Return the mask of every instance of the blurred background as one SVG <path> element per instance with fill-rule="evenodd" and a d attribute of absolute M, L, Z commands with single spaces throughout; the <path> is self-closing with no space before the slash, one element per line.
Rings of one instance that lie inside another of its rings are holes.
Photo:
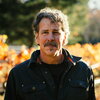
<path fill-rule="evenodd" d="M 85 61 L 91 66 L 94 72 L 95 79 L 96 95 L 97 100 L 100 100 L 100 0 L 0 0 L 0 93 L 2 96 L 0 96 L 0 100 L 3 100 L 3 93 L 4 95 L 5 86 L 8 75 L 11 68 L 20 63 L 30 58 L 31 53 L 35 50 L 39 48 L 35 43 L 34 39 L 34 35 L 32 29 L 32 24 L 36 14 L 39 10 L 45 7 L 49 7 L 56 8 L 63 11 L 68 17 L 70 28 L 71 33 L 69 37 L 69 41 L 67 46 L 64 47 L 67 49 L 73 54 L 77 56 L 82 56 Z"/>
<path fill-rule="evenodd" d="M 36 14 L 39 10 L 45 7 L 49 7 L 56 8 L 61 10 L 66 14 L 68 15 L 69 19 L 70 28 L 71 34 L 69 40 L 69 44 L 73 44 L 77 43 L 77 42 L 82 44 L 88 42 L 86 43 L 91 43 L 93 44 L 99 42 L 100 42 L 100 1 L 98 0 L 0 0 L 0 34 L 6 34 L 8 37 L 7 43 L 10 45 L 20 45 L 24 44 L 30 47 L 34 45 L 34 35 L 32 31 L 32 24 Z"/>

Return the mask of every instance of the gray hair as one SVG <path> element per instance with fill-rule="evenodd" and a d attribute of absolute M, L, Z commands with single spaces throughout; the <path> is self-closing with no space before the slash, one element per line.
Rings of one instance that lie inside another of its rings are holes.
<path fill-rule="evenodd" d="M 37 15 L 35 19 L 32 27 L 34 31 L 34 33 L 39 31 L 39 25 L 40 21 L 44 18 L 48 18 L 53 22 L 60 22 L 62 25 L 62 30 L 66 33 L 67 37 L 70 33 L 69 29 L 69 25 L 67 15 L 66 15 L 59 10 L 55 9 L 52 9 L 48 7 L 45 8 L 40 10 L 40 11 Z"/>

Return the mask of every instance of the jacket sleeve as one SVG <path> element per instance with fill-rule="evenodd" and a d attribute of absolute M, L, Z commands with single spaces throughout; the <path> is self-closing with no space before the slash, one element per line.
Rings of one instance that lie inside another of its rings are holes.
<path fill-rule="evenodd" d="M 6 88 L 4 99 L 5 100 L 17 100 L 16 93 L 15 81 L 13 73 L 12 69 L 8 77 Z"/>
<path fill-rule="evenodd" d="M 90 71 L 90 80 L 89 84 L 90 82 L 89 89 L 89 99 L 87 100 L 96 100 L 95 94 L 94 81 L 94 77 L 92 69 Z"/>

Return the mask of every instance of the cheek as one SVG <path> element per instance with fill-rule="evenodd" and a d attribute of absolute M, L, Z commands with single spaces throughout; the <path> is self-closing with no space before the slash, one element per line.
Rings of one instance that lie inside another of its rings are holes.
<path fill-rule="evenodd" d="M 59 39 L 62 44 L 64 40 L 64 36 L 61 36 L 60 39 Z"/>
<path fill-rule="evenodd" d="M 40 45 L 44 45 L 46 42 L 46 38 L 41 36 L 41 38 L 40 36 L 38 40 Z"/>
<path fill-rule="evenodd" d="M 56 43 L 59 44 L 57 45 L 61 47 L 63 44 L 63 38 L 61 37 L 56 37 Z"/>
<path fill-rule="evenodd" d="M 60 45 L 62 45 L 62 47 L 65 43 L 66 39 L 67 38 L 63 36 L 59 39 Z"/>
<path fill-rule="evenodd" d="M 62 38 L 62 40 L 63 46 L 65 44 L 66 40 L 66 36 L 65 34 Z"/>

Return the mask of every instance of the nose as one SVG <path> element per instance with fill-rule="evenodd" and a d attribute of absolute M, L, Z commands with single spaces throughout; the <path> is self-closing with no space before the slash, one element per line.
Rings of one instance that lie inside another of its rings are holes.
<path fill-rule="evenodd" d="M 48 40 L 51 40 L 49 41 L 54 40 L 54 36 L 52 32 L 51 31 L 48 35 Z"/>

